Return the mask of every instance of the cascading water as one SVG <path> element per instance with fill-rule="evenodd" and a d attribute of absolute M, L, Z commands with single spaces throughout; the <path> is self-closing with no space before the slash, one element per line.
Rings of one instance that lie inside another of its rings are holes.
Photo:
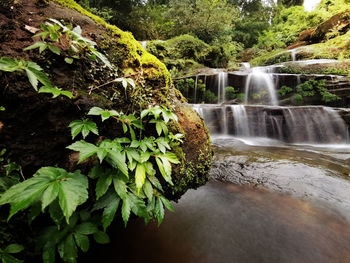
<path fill-rule="evenodd" d="M 218 103 L 223 103 L 225 100 L 225 88 L 227 87 L 228 73 L 226 72 L 219 72 L 218 75 L 218 85 L 217 83 L 218 89 Z"/>
<path fill-rule="evenodd" d="M 296 59 L 297 49 L 291 49 L 290 51 L 291 55 L 291 59 L 292 61 L 296 61 Z"/>
<path fill-rule="evenodd" d="M 198 81 L 199 76 L 197 74 L 195 80 L 194 95 L 194 103 L 197 103 L 197 95 Z"/>
<path fill-rule="evenodd" d="M 349 137 L 347 126 L 342 118 L 332 109 L 327 107 L 317 106 L 288 107 L 272 106 L 226 105 L 225 106 L 196 104 L 193 107 L 203 118 L 212 134 L 224 134 L 233 135 L 239 137 L 262 137 L 274 139 L 290 143 L 348 143 Z"/>
<path fill-rule="evenodd" d="M 269 68 L 255 67 L 257 68 L 252 68 L 251 72 L 247 76 L 245 88 L 245 104 L 249 104 L 253 101 L 255 102 L 254 104 L 274 105 L 278 105 L 278 101 L 272 74 L 273 68 Z"/>
<path fill-rule="evenodd" d="M 245 96 L 245 105 L 222 105 L 225 100 L 225 89 L 228 84 L 228 73 L 224 72 L 219 72 L 216 77 L 218 102 L 215 104 L 197 104 L 193 105 L 194 109 L 201 115 L 210 131 L 214 135 L 228 135 L 238 137 L 256 137 L 273 139 L 288 143 L 337 144 L 349 144 L 348 126 L 335 110 L 331 108 L 320 106 L 295 106 L 291 107 L 287 106 L 278 106 L 278 101 L 276 91 L 276 86 L 280 85 L 281 77 L 285 77 L 289 74 L 276 73 L 276 67 L 272 66 L 250 68 L 249 63 L 241 63 L 241 72 L 238 72 L 239 76 L 247 76 L 245 82 L 237 82 L 244 86 Z M 323 63 L 329 63 L 329 60 L 318 60 L 316 61 L 295 61 L 294 63 L 312 64 Z M 301 84 L 300 75 L 299 74 L 294 85 Z M 292 57 L 295 55 L 295 50 L 290 50 Z M 238 87 L 233 83 L 233 87 L 243 90 Z"/>

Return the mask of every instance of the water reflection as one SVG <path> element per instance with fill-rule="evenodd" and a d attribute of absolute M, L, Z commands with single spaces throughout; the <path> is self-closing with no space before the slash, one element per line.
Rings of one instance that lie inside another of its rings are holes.
<path fill-rule="evenodd" d="M 154 223 L 146 227 L 140 220 L 132 222 L 127 229 L 115 229 L 112 237 L 113 243 L 106 247 L 99 250 L 95 249 L 88 257 L 90 261 L 95 257 L 98 261 L 107 263 L 118 262 L 152 262 L 185 263 L 189 262 L 214 263 L 218 262 L 259 263 L 304 263 L 311 263 L 350 262 L 350 228 L 348 223 L 338 218 L 336 214 L 330 214 L 327 207 L 319 206 L 274 193 L 215 182 L 211 182 L 197 190 L 188 191 L 176 206 L 176 213 L 167 213 L 164 221 L 159 229 Z"/>

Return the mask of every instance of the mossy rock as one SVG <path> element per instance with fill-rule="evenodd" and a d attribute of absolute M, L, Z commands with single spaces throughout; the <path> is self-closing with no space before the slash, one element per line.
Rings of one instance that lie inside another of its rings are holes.
<path fill-rule="evenodd" d="M 54 85 L 73 93 L 74 98 L 70 99 L 61 96 L 54 99 L 49 95 L 37 93 L 30 85 L 25 74 L 17 73 L 0 72 L 0 105 L 6 108 L 6 112 L 1 112 L 0 149 L 5 148 L 12 153 L 12 159 L 20 164 L 26 177 L 31 176 L 39 167 L 51 165 L 72 169 L 72 163 L 69 157 L 71 152 L 64 147 L 72 143 L 68 126 L 71 121 L 83 117 L 91 107 L 96 106 L 123 111 L 125 113 L 138 112 L 142 109 L 155 105 L 164 105 L 173 110 L 179 117 L 179 124 L 172 124 L 171 131 L 185 134 L 184 142 L 176 152 L 182 163 L 174 167 L 174 187 L 167 190 L 167 197 L 177 200 L 188 188 L 195 188 L 207 182 L 212 155 L 209 135 L 201 118 L 186 104 L 180 92 L 175 89 L 166 66 L 154 56 L 145 51 L 129 32 L 124 32 L 115 26 L 108 24 L 100 18 L 88 12 L 72 0 L 55 0 L 49 1 L 27 0 L 16 0 L 13 6 L 0 2 L 0 57 L 8 57 L 33 61 L 42 66 Z M 61 56 L 45 51 L 39 55 L 38 50 L 23 51 L 24 48 L 34 43 L 32 29 L 39 28 L 48 18 L 55 18 L 67 24 L 78 25 L 82 28 L 82 35 L 96 42 L 98 50 L 105 53 L 117 70 L 110 70 L 102 64 L 86 58 L 74 60 L 73 64 L 65 64 L 64 57 L 69 51 L 62 43 L 58 44 L 62 49 Z M 123 131 L 114 124 L 106 121 L 99 133 L 111 138 L 123 135 Z M 117 77 L 131 77 L 137 86 L 126 93 L 122 86 L 110 82 Z"/>

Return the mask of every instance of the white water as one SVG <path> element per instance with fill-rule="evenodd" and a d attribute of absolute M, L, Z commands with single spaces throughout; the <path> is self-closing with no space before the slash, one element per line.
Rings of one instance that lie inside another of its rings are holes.
<path fill-rule="evenodd" d="M 197 95 L 198 81 L 198 77 L 200 76 L 196 75 L 195 83 L 194 96 L 194 102 L 197 103 Z"/>
<path fill-rule="evenodd" d="M 212 104 L 197 104 L 192 107 L 199 113 L 206 123 L 211 133 L 215 135 L 231 135 L 241 137 L 259 137 L 273 139 L 290 143 L 306 143 L 349 144 L 349 136 L 347 126 L 342 118 L 332 109 L 327 107 L 317 106 L 290 107 L 268 106 L 227 105 L 221 106 Z"/>
<path fill-rule="evenodd" d="M 297 51 L 296 49 L 292 49 L 290 50 L 291 56 L 292 61 L 296 61 L 296 57 Z"/>
<path fill-rule="evenodd" d="M 218 73 L 218 103 L 223 103 L 225 100 L 225 88 L 227 87 L 228 77 L 228 73 L 226 72 L 222 72 Z"/>
<path fill-rule="evenodd" d="M 273 80 L 273 73 L 272 75 L 273 68 L 264 67 L 256 67 L 251 69 L 253 70 L 248 74 L 245 87 L 245 105 L 250 104 L 250 101 L 254 98 L 255 101 L 258 100 L 258 102 L 267 105 L 278 105 L 278 101 L 274 83 Z M 256 98 L 253 96 L 260 96 L 260 98 Z"/>
<path fill-rule="evenodd" d="M 304 5 L 303 3 L 305 11 L 312 12 L 317 6 L 321 1 L 322 0 L 304 0 Z"/>
<path fill-rule="evenodd" d="M 140 43 L 143 49 L 146 50 L 147 46 L 147 41 L 140 41 Z"/>

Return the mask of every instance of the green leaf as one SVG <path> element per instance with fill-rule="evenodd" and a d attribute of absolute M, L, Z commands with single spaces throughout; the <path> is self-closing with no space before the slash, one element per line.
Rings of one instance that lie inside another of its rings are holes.
<path fill-rule="evenodd" d="M 19 61 L 15 59 L 13 59 L 6 57 L 1 57 L 0 60 L 0 70 L 3 71 L 12 72 L 22 69 L 19 66 Z"/>
<path fill-rule="evenodd" d="M 145 166 L 147 176 L 148 175 L 155 175 L 156 173 L 156 172 L 153 167 L 153 164 L 150 162 L 146 162 L 142 164 Z"/>
<path fill-rule="evenodd" d="M 47 74 L 44 73 L 40 71 L 36 68 L 32 66 L 30 68 L 29 65 L 26 69 L 26 72 L 30 83 L 31 83 L 35 90 L 37 90 L 37 80 L 39 80 L 43 85 L 44 86 L 49 88 L 53 88 L 51 83 L 47 75 Z M 35 77 L 35 81 L 34 79 Z"/>
<path fill-rule="evenodd" d="M 151 202 L 153 197 L 153 188 L 150 182 L 148 182 L 150 181 L 146 179 L 144 184 L 143 186 L 143 190 L 149 201 Z"/>
<path fill-rule="evenodd" d="M 18 253 L 24 250 L 24 247 L 22 245 L 16 244 L 11 244 L 7 246 L 4 251 L 6 253 L 13 254 Z"/>
<path fill-rule="evenodd" d="M 92 107 L 88 113 L 88 115 L 100 115 L 103 121 L 113 116 L 119 116 L 120 114 L 114 110 L 104 110 L 98 107 Z"/>
<path fill-rule="evenodd" d="M 71 234 L 67 236 L 64 241 L 60 243 L 58 247 L 59 253 L 62 259 L 66 262 L 76 263 L 77 262 L 76 260 L 78 256 L 78 253 L 76 245 L 72 234 Z"/>
<path fill-rule="evenodd" d="M 59 203 L 67 222 L 72 214 L 76 209 L 77 206 L 85 202 L 88 198 L 88 192 L 87 190 L 88 186 L 88 182 L 87 177 L 77 172 L 75 172 L 71 177 L 64 181 L 60 182 L 59 197 Z"/>
<path fill-rule="evenodd" d="M 126 228 L 126 226 L 130 216 L 131 208 L 131 202 L 127 194 L 126 196 L 123 200 L 122 209 L 122 217 Z"/>
<path fill-rule="evenodd" d="M 55 182 L 48 186 L 48 187 L 44 192 L 42 196 L 42 210 L 44 213 L 45 208 L 49 205 L 57 198 L 59 190 L 59 183 L 57 182 Z"/>
<path fill-rule="evenodd" d="M 170 201 L 163 196 L 161 194 L 160 198 L 163 203 L 167 209 L 173 212 L 175 212 L 175 211 Z"/>
<path fill-rule="evenodd" d="M 26 68 L 26 73 L 29 80 L 29 81 L 35 90 L 38 91 L 38 80 L 34 73 L 31 71 L 27 69 Z"/>
<path fill-rule="evenodd" d="M 73 58 L 65 58 L 64 61 L 68 64 L 72 64 L 74 60 Z"/>
<path fill-rule="evenodd" d="M 105 56 L 101 53 L 94 49 L 90 49 L 94 54 L 94 56 L 95 54 L 97 58 L 98 57 L 107 67 L 112 68 L 112 66 L 106 56 Z"/>
<path fill-rule="evenodd" d="M 118 138 L 114 139 L 115 142 L 122 143 L 130 143 L 131 142 L 129 138 L 123 137 L 122 138 Z"/>
<path fill-rule="evenodd" d="M 120 153 L 122 152 L 114 151 L 109 151 L 107 157 L 107 162 L 115 168 L 119 169 L 122 173 L 128 177 L 128 170 L 125 160 L 125 154 Z"/>
<path fill-rule="evenodd" d="M 176 164 L 179 164 L 180 162 L 175 154 L 171 152 L 166 152 L 163 156 L 167 158 L 169 162 Z"/>
<path fill-rule="evenodd" d="M 155 142 L 157 143 L 159 150 L 163 153 L 167 152 L 166 151 L 166 149 L 171 150 L 171 148 L 168 143 L 164 137 L 160 137 L 156 139 Z"/>
<path fill-rule="evenodd" d="M 36 172 L 32 178 L 28 179 L 21 183 L 15 185 L 6 191 L 0 198 L 0 204 L 10 203 L 11 207 L 9 219 L 20 210 L 26 208 L 39 198 L 51 185 L 56 184 L 59 186 L 58 193 L 59 203 L 68 223 L 69 218 L 78 205 L 82 204 L 87 200 L 88 196 L 87 187 L 88 189 L 88 181 L 86 177 L 78 172 L 73 173 L 69 173 L 63 169 L 52 167 L 43 167 Z M 53 201 L 53 196 L 57 196 L 55 187 L 49 190 L 42 201 L 45 207 Z"/>
<path fill-rule="evenodd" d="M 72 122 L 69 124 L 70 129 L 71 127 L 71 131 L 72 139 L 73 139 L 81 132 L 83 128 L 83 124 L 81 124 L 81 121 L 77 120 Z"/>
<path fill-rule="evenodd" d="M 93 235 L 96 242 L 100 244 L 106 244 L 110 242 L 110 238 L 109 237 L 105 232 L 99 231 Z"/>
<path fill-rule="evenodd" d="M 93 207 L 92 211 L 97 211 L 95 210 L 103 209 L 109 205 L 114 199 L 118 199 L 119 198 L 114 190 L 110 189 L 109 189 L 105 195 L 100 198 L 100 199 L 95 202 Z"/>
<path fill-rule="evenodd" d="M 128 130 L 127 125 L 124 123 L 122 123 L 123 131 L 125 134 Z"/>
<path fill-rule="evenodd" d="M 5 111 L 6 110 L 5 107 L 1 106 L 0 107 L 0 111 Z"/>
<path fill-rule="evenodd" d="M 153 153 L 147 152 L 142 152 L 140 155 L 140 162 L 143 163 L 144 163 L 148 161 L 152 154 Z"/>
<path fill-rule="evenodd" d="M 47 47 L 48 46 L 46 42 L 39 41 L 39 42 L 34 43 L 34 44 L 27 47 L 22 50 L 26 51 L 34 49 L 39 48 L 39 53 L 42 53 Z"/>
<path fill-rule="evenodd" d="M 161 135 L 162 131 L 162 127 L 161 122 L 156 122 L 156 130 L 159 136 Z"/>
<path fill-rule="evenodd" d="M 159 227 L 162 222 L 164 218 L 164 209 L 163 204 L 160 198 L 156 198 L 156 203 L 155 207 L 156 215 L 158 223 L 158 225 Z"/>
<path fill-rule="evenodd" d="M 75 241 L 77 245 L 83 252 L 87 252 L 89 249 L 90 245 L 89 238 L 86 236 L 81 234 L 75 233 L 74 235 Z"/>
<path fill-rule="evenodd" d="M 161 173 L 166 182 L 167 182 L 171 185 L 173 185 L 171 178 L 171 165 L 167 159 L 168 158 L 162 157 L 156 157 L 156 162 L 158 166 L 159 170 Z"/>
<path fill-rule="evenodd" d="M 112 176 L 113 175 L 105 173 L 107 174 L 101 174 L 97 182 L 96 187 L 96 198 L 97 200 L 104 195 L 107 191 L 112 182 Z"/>
<path fill-rule="evenodd" d="M 64 217 L 63 213 L 59 205 L 59 204 L 58 200 L 55 200 L 49 207 L 49 213 L 51 218 L 59 228 L 60 226 L 60 225 L 62 222 L 62 220 Z"/>
<path fill-rule="evenodd" d="M 156 175 L 148 175 L 147 177 L 150 181 L 152 184 L 153 185 L 158 189 L 163 192 L 162 186 L 159 181 L 155 176 Z"/>
<path fill-rule="evenodd" d="M 4 193 L 0 196 L 0 206 L 7 203 L 11 204 L 10 216 L 9 214 L 8 220 L 15 214 L 19 211 L 26 208 L 38 199 L 43 192 L 49 185 L 50 181 L 46 178 L 31 178 L 23 182 L 15 185 L 10 188 Z"/>
<path fill-rule="evenodd" d="M 115 198 L 111 200 L 111 201 L 105 208 L 103 212 L 102 219 L 102 225 L 105 232 L 108 227 L 112 222 L 114 218 L 118 208 L 119 207 L 120 199 L 119 197 L 115 196 Z"/>
<path fill-rule="evenodd" d="M 139 197 L 131 193 L 128 196 L 131 202 L 131 209 L 134 214 L 140 217 L 147 218 L 148 218 L 149 215 L 148 214 L 147 208 L 144 201 Z"/>
<path fill-rule="evenodd" d="M 124 180 L 122 175 L 118 174 L 118 175 L 113 177 L 113 182 L 114 188 L 117 194 L 123 199 L 127 198 L 127 188 L 126 181 Z"/>
<path fill-rule="evenodd" d="M 90 222 L 85 222 L 79 225 L 75 228 L 75 232 L 79 234 L 86 235 L 94 234 L 94 233 L 98 232 L 98 229 L 96 225 Z"/>
<path fill-rule="evenodd" d="M 42 86 L 38 92 L 41 93 L 49 93 L 53 95 L 53 98 L 55 98 L 61 95 L 65 96 L 71 99 L 73 96 L 71 92 L 59 89 L 60 88 L 49 86 Z"/>
<path fill-rule="evenodd" d="M 4 255 L 0 255 L 0 259 L 2 260 L 2 263 L 21 263 L 24 261 L 20 260 L 19 260 L 13 256 L 9 254 L 2 254 Z"/>
<path fill-rule="evenodd" d="M 136 168 L 135 176 L 135 180 L 136 186 L 139 192 L 143 185 L 145 181 L 146 175 L 145 167 L 141 164 L 139 163 Z"/>
<path fill-rule="evenodd" d="M 50 51 L 57 55 L 60 55 L 60 50 L 57 46 L 53 45 L 50 43 L 48 43 L 48 47 Z"/>
<path fill-rule="evenodd" d="M 83 140 L 81 140 L 74 143 L 67 147 L 66 148 L 79 152 L 79 162 L 77 163 L 80 163 L 93 155 L 98 151 L 98 147 L 94 145 Z"/>
<path fill-rule="evenodd" d="M 141 119 L 142 119 L 146 116 L 147 116 L 150 111 L 150 109 L 146 109 L 142 111 L 140 115 Z"/>
<path fill-rule="evenodd" d="M 53 247 L 45 247 L 43 250 L 42 254 L 42 258 L 44 263 L 50 263 L 55 262 L 56 254 L 56 252 L 55 247 L 51 246 Z"/>

